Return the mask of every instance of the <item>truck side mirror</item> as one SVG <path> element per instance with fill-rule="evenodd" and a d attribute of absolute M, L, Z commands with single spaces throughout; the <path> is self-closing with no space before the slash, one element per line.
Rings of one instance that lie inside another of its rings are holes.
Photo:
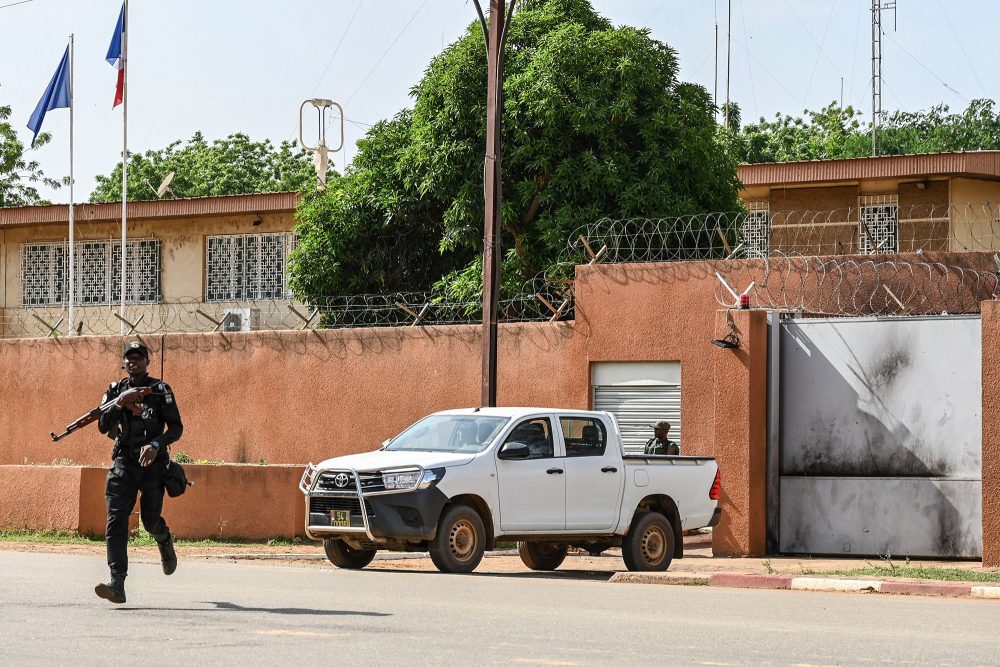
<path fill-rule="evenodd" d="M 513 441 L 503 444 L 498 453 L 498 458 L 506 460 L 513 459 L 525 459 L 530 457 L 530 450 L 527 444 L 522 442 Z"/>
<path fill-rule="evenodd" d="M 389 443 L 393 439 L 389 438 L 382 441 L 380 448 L 380 450 L 384 450 Z"/>

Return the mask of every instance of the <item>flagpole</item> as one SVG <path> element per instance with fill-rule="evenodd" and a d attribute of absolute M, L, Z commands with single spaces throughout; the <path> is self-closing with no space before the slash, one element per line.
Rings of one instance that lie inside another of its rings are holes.
<path fill-rule="evenodd" d="M 73 100 L 74 90 L 74 36 L 72 33 L 69 38 L 70 60 L 70 95 L 69 114 L 70 118 L 69 131 L 69 151 L 70 155 L 69 174 L 69 209 L 68 213 L 69 221 L 69 282 L 68 305 L 68 335 L 73 335 L 74 331 L 75 264 L 75 249 L 74 242 L 75 238 L 74 215 L 74 108 Z"/>
<path fill-rule="evenodd" d="M 123 40 L 122 51 L 123 89 L 123 162 L 122 185 L 122 223 L 121 246 L 120 302 L 120 335 L 125 336 L 125 312 L 127 269 L 127 172 L 128 164 L 127 137 L 127 54 L 128 32 L 128 1 L 124 0 Z"/>

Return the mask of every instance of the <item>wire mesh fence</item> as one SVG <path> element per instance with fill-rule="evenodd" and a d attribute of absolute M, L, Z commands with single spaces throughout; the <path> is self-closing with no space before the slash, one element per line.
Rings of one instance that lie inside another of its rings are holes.
<path fill-rule="evenodd" d="M 719 305 L 734 306 L 734 296 L 746 291 L 753 307 L 835 316 L 894 315 L 978 312 L 980 301 L 997 298 L 1000 260 L 992 251 L 1000 246 L 1000 207 L 987 202 L 977 205 L 899 205 L 893 198 L 875 198 L 858 207 L 825 211 L 775 210 L 753 205 L 748 211 L 710 213 L 669 218 L 601 219 L 575 229 L 558 261 L 526 284 L 517 296 L 499 301 L 500 322 L 545 322 L 575 317 L 574 271 L 581 264 L 608 264 L 699 261 L 719 276 L 717 298 Z M 438 292 L 330 296 L 307 304 L 288 299 L 210 302 L 194 297 L 127 306 L 124 318 L 119 318 L 116 304 L 75 308 L 73 333 L 88 335 L 146 333 L 269 330 L 469 324 L 482 322 L 481 301 L 458 302 Z M 0 336 L 34 337 L 69 333 L 66 306 L 5 309 L 0 320 Z"/>

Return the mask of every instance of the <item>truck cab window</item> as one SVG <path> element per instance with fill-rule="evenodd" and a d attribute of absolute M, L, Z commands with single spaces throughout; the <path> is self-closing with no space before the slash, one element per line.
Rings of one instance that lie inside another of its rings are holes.
<path fill-rule="evenodd" d="M 532 459 L 551 458 L 555 455 L 552 435 L 547 419 L 534 419 L 518 424 L 504 442 L 522 442 L 527 445 L 531 454 L 528 458 Z"/>
<path fill-rule="evenodd" d="M 566 455 L 570 457 L 591 456 L 604 456 L 607 440 L 607 433 L 606 428 L 600 420 L 589 418 L 582 418 L 560 417 L 560 424 L 566 446 Z"/>

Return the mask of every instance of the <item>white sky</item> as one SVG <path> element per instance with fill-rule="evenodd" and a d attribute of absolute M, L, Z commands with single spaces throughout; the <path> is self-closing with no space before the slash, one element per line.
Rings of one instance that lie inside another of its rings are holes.
<path fill-rule="evenodd" d="M 409 93 L 433 55 L 460 35 L 476 15 L 470 0 L 289 0 L 265 3 L 252 0 L 131 0 L 130 7 L 129 70 L 129 146 L 133 153 L 158 148 L 201 130 L 210 141 L 238 131 L 277 142 L 297 136 L 298 104 L 310 97 L 329 97 L 344 105 L 348 119 L 369 125 L 410 105 Z M 871 0 L 732 0 L 732 98 L 743 108 L 744 120 L 817 108 L 839 98 L 843 76 L 844 102 L 870 110 Z M 12 121 L 26 145 L 31 140 L 26 121 L 55 70 L 71 31 L 76 41 L 75 169 L 78 201 L 85 201 L 94 185 L 94 175 L 111 171 L 121 152 L 121 108 L 111 110 L 116 73 L 104 60 L 121 0 L 0 0 L 0 104 L 13 105 Z M 892 14 L 886 14 L 883 108 L 917 110 L 943 101 L 958 110 L 974 97 L 998 97 L 1000 70 L 994 66 L 1000 3 L 983 0 L 898 0 L 897 32 L 892 32 Z M 593 0 L 594 7 L 616 24 L 648 26 L 653 35 L 679 52 L 682 79 L 714 88 L 715 21 L 719 22 L 719 98 L 725 100 L 726 0 Z M 43 129 L 54 134 L 54 141 L 34 154 L 50 177 L 68 174 L 68 110 L 48 113 Z M 347 123 L 347 149 L 335 157 L 338 170 L 353 157 L 355 143 L 366 126 Z M 68 200 L 66 188 L 43 193 L 55 201 Z"/>

